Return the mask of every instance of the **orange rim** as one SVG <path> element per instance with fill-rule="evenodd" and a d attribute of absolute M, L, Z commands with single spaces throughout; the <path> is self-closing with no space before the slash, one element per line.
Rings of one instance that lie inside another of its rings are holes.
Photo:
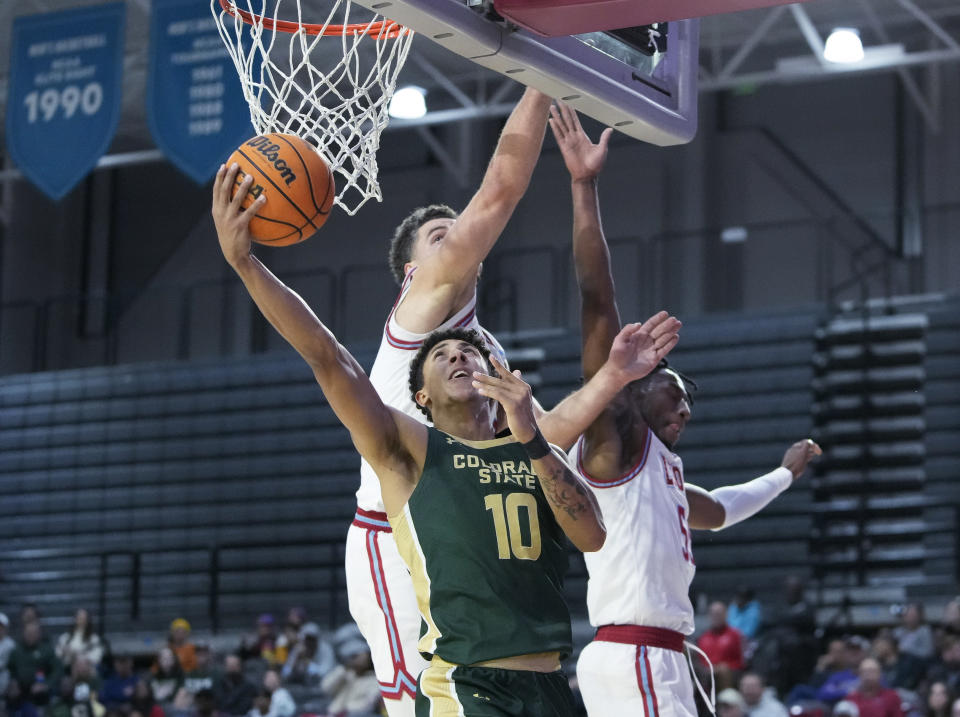
<path fill-rule="evenodd" d="M 395 39 L 408 31 L 405 27 L 391 20 L 384 20 L 368 24 L 358 23 L 343 25 L 333 24 L 325 25 L 276 20 L 242 10 L 229 0 L 219 0 L 220 5 L 224 12 L 234 17 L 238 17 L 244 22 L 251 25 L 260 24 L 267 30 L 294 34 L 301 31 L 308 35 L 339 36 L 364 34 L 369 36 L 387 39 Z"/>

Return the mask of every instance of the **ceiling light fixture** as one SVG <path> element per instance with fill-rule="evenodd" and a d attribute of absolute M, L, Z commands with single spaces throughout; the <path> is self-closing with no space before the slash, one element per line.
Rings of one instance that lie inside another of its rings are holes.
<path fill-rule="evenodd" d="M 410 85 L 398 89 L 391 100 L 388 111 L 390 116 L 399 119 L 416 119 L 424 116 L 427 112 L 425 101 L 426 90 L 421 87 Z"/>
<path fill-rule="evenodd" d="M 858 30 L 851 28 L 835 28 L 826 40 L 823 55 L 825 60 L 835 63 L 844 64 L 859 62 L 864 59 L 864 51 Z"/>

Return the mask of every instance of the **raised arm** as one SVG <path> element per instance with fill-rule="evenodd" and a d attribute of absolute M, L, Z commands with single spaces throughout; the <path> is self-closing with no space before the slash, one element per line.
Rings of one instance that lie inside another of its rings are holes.
<path fill-rule="evenodd" d="M 221 167 L 214 182 L 212 211 L 221 249 L 226 260 L 239 276 L 250 295 L 264 316 L 310 366 L 327 400 L 339 419 L 348 430 L 359 453 L 378 471 L 386 500 L 388 493 L 403 493 L 406 485 L 411 492 L 423 466 L 427 437 L 425 427 L 411 418 L 384 405 L 358 363 L 296 293 L 281 282 L 251 253 L 250 220 L 262 204 L 269 200 L 264 192 L 245 212 L 240 206 L 251 181 L 250 175 L 245 178 L 233 199 L 229 196 L 238 171 L 236 164 L 229 168 Z"/>
<path fill-rule="evenodd" d="M 662 310 L 641 324 L 628 324 L 616 336 L 605 363 L 583 387 L 566 397 L 551 410 L 536 418 L 540 429 L 547 441 L 567 450 L 597 419 L 624 386 L 648 374 L 676 345 L 681 323 Z"/>
<path fill-rule="evenodd" d="M 444 238 L 436 259 L 418 269 L 417 280 L 423 288 L 444 288 L 459 293 L 475 284 L 479 266 L 498 239 L 527 188 L 539 157 L 545 132 L 550 98 L 536 90 L 528 87 L 506 122 L 479 188 Z"/>
<path fill-rule="evenodd" d="M 568 466 L 566 460 L 551 449 L 538 427 L 533 410 L 532 393 L 528 384 L 504 367 L 491 354 L 490 361 L 499 377 L 474 372 L 474 385 L 481 394 L 496 399 L 503 408 L 511 433 L 525 448 L 556 520 L 567 536 L 580 551 L 587 552 L 599 550 L 603 545 L 606 535 L 599 507 L 594 496 Z"/>
<path fill-rule="evenodd" d="M 574 109 L 559 101 L 551 110 L 550 125 L 559 146 L 570 176 L 573 202 L 573 255 L 581 303 L 582 362 L 584 376 L 587 380 L 600 370 L 620 329 L 620 321 L 608 249 L 601 224 L 597 186 L 597 178 L 604 165 L 612 129 L 608 128 L 603 131 L 598 143 L 594 144 L 585 133 Z"/>
<path fill-rule="evenodd" d="M 795 442 L 785 453 L 780 467 L 764 475 L 742 484 L 721 487 L 709 492 L 688 483 L 685 487 L 689 505 L 689 526 L 695 529 L 721 530 L 744 520 L 759 512 L 795 482 L 804 472 L 809 462 L 822 453 L 820 447 L 810 439 Z"/>

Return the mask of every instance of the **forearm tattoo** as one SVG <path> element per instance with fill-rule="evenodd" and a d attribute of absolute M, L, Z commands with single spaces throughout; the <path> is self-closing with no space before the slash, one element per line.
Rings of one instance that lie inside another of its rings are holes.
<path fill-rule="evenodd" d="M 548 500 L 554 507 L 567 513 L 572 520 L 579 520 L 580 516 L 586 512 L 592 512 L 591 503 L 585 488 L 569 469 L 562 465 L 555 467 L 549 467 L 547 471 L 547 480 L 541 480 L 541 485 Z"/>

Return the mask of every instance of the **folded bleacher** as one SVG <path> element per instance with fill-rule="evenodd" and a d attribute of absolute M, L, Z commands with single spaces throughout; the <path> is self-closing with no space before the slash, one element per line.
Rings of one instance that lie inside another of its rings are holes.
<path fill-rule="evenodd" d="M 23 600 L 34 600 L 56 624 L 82 604 L 104 618 L 99 628 L 107 631 L 160 630 L 176 615 L 187 615 L 200 628 L 247 627 L 254 615 L 299 604 L 331 628 L 347 619 L 342 564 L 343 542 L 354 508 L 358 458 L 300 357 L 288 351 L 258 356 L 182 363 L 154 363 L 0 377 L 0 608 L 14 613 Z M 688 481 L 709 489 L 748 480 L 777 466 L 790 443 L 816 433 L 830 450 L 818 475 L 803 478 L 760 515 L 729 530 L 694 534 L 696 600 L 729 599 L 740 586 L 752 587 L 763 601 L 778 602 L 787 575 L 818 579 L 825 612 L 849 598 L 871 605 L 916 593 L 944 592 L 957 579 L 956 552 L 960 465 L 960 315 L 956 300 L 915 308 L 927 321 L 921 336 L 901 337 L 871 349 L 818 339 L 817 329 L 831 323 L 820 309 L 754 315 L 708 316 L 686 322 L 671 362 L 699 383 L 691 422 L 677 447 Z M 508 351 L 548 409 L 580 384 L 579 339 L 574 332 L 554 331 L 513 338 Z M 841 575 L 858 574 L 841 556 L 870 537 L 870 555 L 919 578 L 868 585 L 869 580 L 836 580 L 824 569 L 834 560 Z M 575 555 L 568 583 L 571 610 L 584 616 L 585 570 Z M 881 394 L 863 390 L 863 362 L 888 379 L 891 391 Z M 819 346 L 836 370 L 827 375 L 812 360 Z M 375 346 L 356 350 L 362 364 L 369 367 Z M 854 464 L 866 455 L 872 461 L 866 469 Z M 877 515 L 858 523 L 866 508 Z"/>

